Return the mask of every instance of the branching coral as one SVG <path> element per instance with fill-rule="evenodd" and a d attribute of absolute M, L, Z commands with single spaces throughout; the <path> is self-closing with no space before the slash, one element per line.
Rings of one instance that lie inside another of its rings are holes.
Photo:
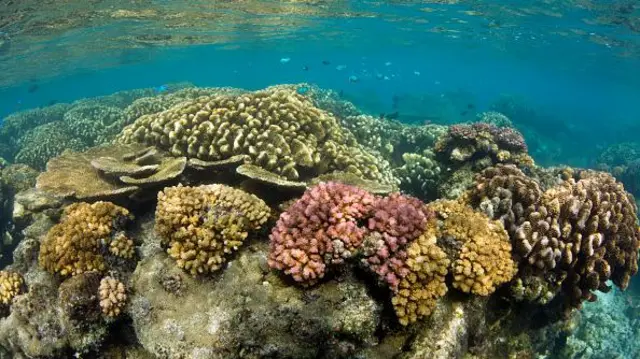
<path fill-rule="evenodd" d="M 47 234 L 40 245 L 39 262 L 42 267 L 52 273 L 58 273 L 63 276 L 71 276 L 90 271 L 104 271 L 108 268 L 105 254 L 111 248 L 118 248 L 117 252 L 112 250 L 113 254 L 126 258 L 130 257 L 131 249 L 127 249 L 131 244 L 123 235 L 122 230 L 127 221 L 132 218 L 128 210 L 108 202 L 97 202 L 92 204 L 84 203 L 77 203 L 67 206 L 64 211 L 64 215 L 61 222 L 53 227 Z"/>
<path fill-rule="evenodd" d="M 568 307 L 579 307 L 583 300 L 595 300 L 594 290 L 609 291 L 605 281 L 610 279 L 623 290 L 628 284 L 630 276 L 637 272 L 637 257 L 640 246 L 635 201 L 611 175 L 602 172 L 582 171 L 562 182 L 543 191 L 539 183 L 512 166 L 499 166 L 485 170 L 478 178 L 477 185 L 471 192 L 468 198 L 471 204 L 482 209 L 490 216 L 502 221 L 510 234 L 516 256 L 520 259 L 521 277 L 517 283 L 520 287 L 530 284 L 541 285 L 541 289 L 531 288 L 519 288 L 516 292 L 540 294 L 540 298 L 525 297 L 545 302 L 552 298 L 561 288 L 568 299 Z M 537 275 L 540 279 L 524 278 Z"/>
<path fill-rule="evenodd" d="M 165 111 L 156 114 L 142 116 L 133 124 L 123 130 L 120 140 L 126 143 L 137 142 L 155 145 L 168 150 L 175 156 L 193 157 L 208 161 L 222 160 L 238 154 L 249 155 L 252 163 L 289 179 L 298 179 L 332 171 L 343 171 L 355 173 L 365 178 L 390 182 L 394 179 L 386 169 L 388 165 L 385 161 L 377 158 L 358 144 L 351 133 L 341 128 L 335 117 L 315 107 L 309 100 L 293 91 L 275 88 L 236 96 L 224 95 L 199 98 L 195 100 L 181 103 Z"/>
<path fill-rule="evenodd" d="M 484 167 L 499 163 L 510 163 L 527 166 L 533 164 L 533 160 L 527 153 L 527 147 L 523 137 L 517 130 L 505 127 L 501 128 L 489 123 L 477 122 L 479 123 L 454 125 L 450 127 L 446 136 L 442 136 L 436 144 L 435 148 L 442 161 L 458 164 L 471 161 Z"/>
<path fill-rule="evenodd" d="M 120 315 L 126 304 L 127 297 L 126 292 L 126 288 L 122 282 L 112 277 L 106 276 L 100 282 L 98 293 L 99 301 L 103 314 L 109 317 L 114 318 Z"/>
<path fill-rule="evenodd" d="M 226 261 L 228 255 L 239 248 L 251 231 L 259 229 L 267 220 L 270 214 L 270 208 L 257 197 L 240 190 L 223 185 L 215 184 L 196 187 L 168 187 L 158 194 L 155 229 L 162 239 L 164 245 L 168 247 L 169 256 L 176 260 L 179 267 L 184 269 L 193 275 L 210 273 L 219 270 Z"/>
<path fill-rule="evenodd" d="M 370 215 L 375 197 L 369 193 L 356 187 L 333 182 L 319 184 L 306 191 L 303 196 L 287 209 L 280 217 L 270 235 L 271 247 L 268 262 L 270 266 L 283 271 L 295 280 L 304 284 L 312 284 L 325 275 L 326 265 L 340 263 L 351 257 L 360 246 L 365 234 L 365 229 L 357 223 Z"/>
<path fill-rule="evenodd" d="M 15 296 L 22 293 L 24 288 L 24 280 L 20 274 L 18 273 L 2 270 L 0 273 L 0 305 L 10 305 L 12 301 Z"/>
<path fill-rule="evenodd" d="M 35 128 L 27 133 L 19 139 L 18 144 L 20 149 L 15 158 L 16 162 L 26 164 L 36 169 L 43 170 L 48 160 L 60 154 L 65 150 L 80 150 L 86 148 L 87 144 L 76 138 L 66 130 L 62 123 L 58 122 L 52 122 Z"/>
<path fill-rule="evenodd" d="M 463 292 L 486 296 L 494 292 L 498 286 L 511 280 L 515 274 L 517 269 L 511 255 L 511 244 L 507 233 L 500 222 L 490 220 L 486 215 L 474 211 L 469 207 L 458 201 L 438 201 L 429 205 L 438 215 L 441 219 L 437 225 L 437 235 L 443 247 L 453 248 L 455 260 L 452 266 L 453 286 Z"/>

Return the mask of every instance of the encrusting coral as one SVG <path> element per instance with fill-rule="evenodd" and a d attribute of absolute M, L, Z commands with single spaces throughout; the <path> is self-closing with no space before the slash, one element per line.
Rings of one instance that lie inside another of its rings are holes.
<path fill-rule="evenodd" d="M 5 306 L 10 305 L 12 301 L 15 296 L 22 293 L 24 285 L 24 280 L 20 274 L 18 273 L 2 270 L 0 273 L 0 304 Z"/>
<path fill-rule="evenodd" d="M 127 298 L 125 285 L 122 282 L 112 277 L 106 276 L 100 282 L 98 293 L 99 301 L 103 314 L 110 318 L 114 318 L 120 315 L 126 303 Z"/>
<path fill-rule="evenodd" d="M 387 171 L 388 164 L 367 151 L 359 145 L 351 133 L 340 126 L 337 119 L 330 114 L 315 107 L 308 99 L 292 90 L 274 88 L 240 95 L 218 95 L 181 103 L 163 112 L 142 116 L 133 124 L 124 129 L 119 138 L 124 143 L 138 142 L 156 146 L 168 150 L 175 156 L 195 157 L 205 161 L 222 160 L 235 155 L 244 154 L 249 156 L 252 163 L 289 179 L 303 179 L 327 172 L 344 171 L 355 173 L 365 178 L 393 183 L 392 175 Z"/>
<path fill-rule="evenodd" d="M 219 270 L 226 261 L 228 256 L 241 246 L 251 231 L 256 231 L 269 219 L 270 208 L 256 196 L 231 187 L 219 184 L 194 187 L 179 186 L 166 188 L 158 194 L 158 204 L 156 210 L 155 230 L 162 239 L 163 244 L 168 247 L 169 256 L 177 260 L 177 265 L 193 275 L 211 273 Z"/>
<path fill-rule="evenodd" d="M 631 276 L 638 271 L 637 258 L 640 245 L 640 236 L 636 222 L 637 218 L 634 198 L 610 175 L 602 172 L 578 171 L 572 177 L 544 190 L 537 181 L 527 176 L 512 165 L 503 165 L 483 171 L 477 178 L 477 184 L 467 198 L 472 205 L 481 209 L 491 217 L 502 221 L 509 232 L 521 269 L 516 291 L 528 299 L 547 303 L 561 288 L 567 299 L 567 308 L 580 307 L 583 300 L 592 301 L 596 299 L 593 290 L 609 291 L 606 281 L 610 279 L 623 290 L 627 287 Z M 541 288 L 526 288 L 527 285 L 535 285 Z"/>
<path fill-rule="evenodd" d="M 41 267 L 52 273 L 57 273 L 63 276 L 73 276 L 84 272 L 93 271 L 104 272 L 107 268 L 106 252 L 125 258 L 130 258 L 132 253 L 132 242 L 124 237 L 123 228 L 127 221 L 131 220 L 132 216 L 127 209 L 115 205 L 109 202 L 98 202 L 91 204 L 82 202 L 72 204 L 66 207 L 61 222 L 50 229 L 40 246 L 39 261 Z"/>

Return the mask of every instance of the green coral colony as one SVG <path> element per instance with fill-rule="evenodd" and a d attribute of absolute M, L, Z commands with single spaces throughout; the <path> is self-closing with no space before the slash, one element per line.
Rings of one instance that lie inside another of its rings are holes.
<path fill-rule="evenodd" d="M 280 85 L 253 92 L 227 88 L 198 88 L 179 83 L 162 95 L 142 89 L 9 115 L 0 131 L 0 156 L 17 164 L 5 166 L 0 173 L 0 188 L 2 253 L 14 259 L 0 274 L 0 358 L 10 352 L 21 358 L 108 355 L 138 358 L 247 358 L 390 357 L 405 351 L 403 358 L 458 357 L 473 351 L 476 358 L 517 357 L 540 350 L 541 328 L 568 320 L 577 307 L 611 289 L 611 283 L 624 290 L 638 269 L 639 232 L 634 198 L 609 173 L 567 168 L 544 168 L 534 165 L 523 139 L 502 113 L 486 113 L 491 121 L 449 126 L 432 125 L 412 126 L 367 115 L 333 93 L 304 83 L 309 92 L 297 93 L 298 85 Z M 528 334 L 528 339 L 500 340 L 516 324 Z M 123 327 L 131 338 L 118 345 L 108 338 Z M 536 323 L 526 321 L 538 312 Z"/>

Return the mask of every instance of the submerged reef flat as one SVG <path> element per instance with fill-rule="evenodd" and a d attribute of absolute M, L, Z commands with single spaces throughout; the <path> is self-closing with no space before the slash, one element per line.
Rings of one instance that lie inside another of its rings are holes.
<path fill-rule="evenodd" d="M 546 168 L 534 164 L 524 138 L 501 113 L 487 113 L 480 122 L 449 125 L 409 125 L 364 113 L 334 92 L 309 84 L 279 85 L 256 91 L 227 88 L 201 88 L 180 84 L 163 93 L 143 89 L 10 115 L 0 130 L 0 137 L 13 143 L 1 149 L 8 160 L 0 170 L 0 229 L 4 267 L 0 274 L 0 358 L 405 358 L 632 358 L 639 353 L 634 343 L 639 311 L 628 288 L 637 270 L 640 236 L 635 199 L 611 173 L 570 167 Z M 627 164 L 614 148 L 601 158 L 615 166 Z M 62 146 L 60 136 L 75 139 Z"/>

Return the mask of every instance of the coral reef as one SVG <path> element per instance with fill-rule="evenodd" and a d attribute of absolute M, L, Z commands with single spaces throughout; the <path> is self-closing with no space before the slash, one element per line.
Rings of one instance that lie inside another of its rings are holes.
<path fill-rule="evenodd" d="M 545 289 L 517 289 L 519 293 L 532 293 L 540 295 L 542 302 L 547 302 L 557 290 L 562 289 L 567 299 L 567 308 L 579 307 L 584 300 L 592 301 L 596 299 L 593 290 L 609 291 L 606 281 L 610 279 L 622 289 L 627 287 L 630 276 L 637 272 L 637 260 L 640 235 L 638 231 L 635 201 L 614 178 L 603 172 L 582 171 L 558 185 L 545 189 L 535 180 L 527 176 L 511 164 L 488 169 L 478 176 L 476 188 L 470 191 L 469 199 L 471 204 L 487 213 L 491 218 L 500 219 L 509 233 L 521 268 L 521 274 L 517 286 L 545 283 Z M 525 278 L 538 275 L 538 279 Z"/>
<path fill-rule="evenodd" d="M 394 175 L 400 179 L 400 189 L 403 191 L 426 201 L 435 199 L 437 197 L 438 185 L 442 178 L 440 165 L 436 162 L 434 153 L 429 150 L 425 150 L 422 154 L 406 152 L 402 156 L 404 163 L 401 167 L 394 168 Z"/>
<path fill-rule="evenodd" d="M 87 144 L 76 138 L 66 130 L 62 123 L 58 122 L 51 122 L 38 127 L 24 134 L 18 141 L 17 145 L 20 149 L 15 156 L 15 161 L 19 163 L 23 163 L 39 170 L 43 170 L 48 160 L 53 157 L 60 155 L 65 150 L 74 150 L 78 151 L 87 148 Z"/>
<path fill-rule="evenodd" d="M 124 129 L 119 138 L 120 142 L 129 143 L 136 142 L 155 145 L 170 151 L 175 156 L 195 157 L 204 160 L 222 160 L 234 155 L 243 154 L 250 156 L 252 163 L 272 172 L 294 180 L 333 171 L 345 171 L 355 173 L 368 179 L 393 182 L 386 161 L 377 158 L 358 144 L 351 133 L 342 129 L 335 117 L 315 107 L 309 100 L 293 91 L 269 89 L 242 95 L 232 96 L 218 95 L 181 103 L 163 112 L 142 116 L 133 124 Z"/>
<path fill-rule="evenodd" d="M 91 271 L 107 271 L 106 247 L 110 248 L 114 240 L 122 241 L 121 236 L 123 227 L 131 217 L 128 210 L 108 202 L 97 202 L 92 204 L 84 203 L 75 203 L 66 207 L 62 221 L 50 230 L 40 246 L 39 262 L 42 268 L 52 273 L 57 273 L 63 276 L 71 276 Z M 126 251 L 117 251 L 112 254 L 128 256 Z"/>
<path fill-rule="evenodd" d="M 0 176 L 9 188 L 10 192 L 14 194 L 34 187 L 39 172 L 28 166 L 23 164 L 13 164 L 1 169 L 0 170 Z"/>
<path fill-rule="evenodd" d="M 125 307 L 127 298 L 125 286 L 122 282 L 112 277 L 108 276 L 101 279 L 98 291 L 99 304 L 104 315 L 108 317 L 114 318 L 120 315 L 124 307 Z"/>
<path fill-rule="evenodd" d="M 451 125 L 446 135 L 439 139 L 435 147 L 436 152 L 443 162 L 458 165 L 462 163 L 472 162 L 480 169 L 499 163 L 511 163 L 523 166 L 533 165 L 533 161 L 527 153 L 527 147 L 521 134 L 514 129 L 505 127 L 501 128 L 495 125 L 481 122 L 470 124 Z"/>
<path fill-rule="evenodd" d="M 132 145 L 112 144 L 94 147 L 82 152 L 75 152 L 69 151 L 49 161 L 46 171 L 38 177 L 36 187 L 41 190 L 57 196 L 78 200 L 92 200 L 101 199 L 112 200 L 130 197 L 146 187 L 154 188 L 175 180 L 185 170 L 187 162 L 185 157 L 173 158 L 153 148 L 140 145 Z"/>
<path fill-rule="evenodd" d="M 168 187 L 158 194 L 155 230 L 168 248 L 169 256 L 177 261 L 177 265 L 193 275 L 211 273 L 219 270 L 226 261 L 228 256 L 239 248 L 246 239 L 250 232 L 258 230 L 267 220 L 270 214 L 270 209 L 264 202 L 254 195 L 223 185 L 215 184 L 196 187 Z"/>
<path fill-rule="evenodd" d="M 499 112 L 493 111 L 488 111 L 477 114 L 476 119 L 477 122 L 481 122 L 486 123 L 493 125 L 497 127 L 514 127 L 510 119 L 505 115 Z"/>
<path fill-rule="evenodd" d="M 374 200 L 374 196 L 359 188 L 338 183 L 329 182 L 319 184 L 306 191 L 302 197 L 281 214 L 270 236 L 271 249 L 268 262 L 271 267 L 282 270 L 295 280 L 304 284 L 312 284 L 325 275 L 327 265 L 340 263 L 354 255 L 361 244 L 366 231 L 357 222 L 369 216 Z"/>
<path fill-rule="evenodd" d="M 74 138 L 79 140 L 88 147 L 108 142 L 116 136 L 123 128 L 124 114 L 123 110 L 119 108 L 100 104 L 82 104 L 74 107 L 65 113 L 61 125 L 65 127 L 68 133 Z"/>

